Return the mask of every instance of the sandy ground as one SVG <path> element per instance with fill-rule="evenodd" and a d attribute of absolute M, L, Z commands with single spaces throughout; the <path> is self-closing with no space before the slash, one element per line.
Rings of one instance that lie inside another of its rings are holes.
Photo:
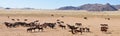
<path fill-rule="evenodd" d="M 119 26 L 120 22 L 119 23 L 120 19 L 118 18 L 111 18 L 111 20 L 105 20 L 105 18 L 95 17 L 88 17 L 88 20 L 86 20 L 81 17 L 77 18 L 79 17 L 63 17 L 65 18 L 57 17 L 31 17 L 17 16 L 12 16 L 9 18 L 6 17 L 8 16 L 0 16 L 0 24 L 1 22 L 0 27 L 0 36 L 120 36 L 120 24 Z M 72 34 L 68 31 L 70 29 L 62 29 L 58 27 L 55 28 L 57 29 L 49 29 L 49 28 L 44 30 L 44 32 L 37 32 L 31 33 L 26 31 L 27 28 L 23 27 L 12 28 L 8 28 L 5 26 L 4 26 L 3 22 L 7 21 L 8 22 L 16 22 L 11 20 L 13 18 L 18 19 L 19 17 L 20 21 L 23 21 L 23 19 L 28 19 L 28 22 L 35 20 L 41 20 L 38 22 L 42 23 L 47 22 L 56 22 L 57 19 L 59 19 L 65 22 L 64 24 L 69 24 L 74 25 L 74 23 L 79 22 L 80 22 L 84 25 L 82 26 L 89 27 L 90 27 L 91 32 L 89 33 L 83 33 L 83 35 L 79 34 L 81 33 L 75 34 L 74 35 Z M 100 29 L 100 24 L 101 24 L 104 23 L 109 24 L 109 28 L 108 32 L 111 32 L 111 34 L 106 34 L 101 32 Z"/>
<path fill-rule="evenodd" d="M 106 13 L 102 12 L 104 13 L 100 12 L 89 12 L 89 13 L 85 11 L 40 11 L 41 10 L 37 11 L 36 10 L 34 11 L 35 10 L 28 11 L 28 10 L 26 11 L 22 10 L 24 11 L 17 10 L 19 11 L 9 10 L 5 10 L 1 11 L 0 9 L 1 13 L 0 11 L 0 36 L 120 36 L 120 13 L 117 13 L 120 11 L 115 11 L 113 14 L 113 11 Z M 14 18 L 15 19 L 20 19 L 20 21 L 24 21 L 22 20 L 27 19 L 29 20 L 26 22 L 31 22 L 35 20 L 39 20 L 39 21 L 41 24 L 45 22 L 56 22 L 57 19 L 59 19 L 65 22 L 64 24 L 67 25 L 65 24 L 69 24 L 73 25 L 77 22 L 78 22 L 82 23 L 84 27 L 89 27 L 91 32 L 87 33 L 86 32 L 82 35 L 79 33 L 73 35 L 73 33 L 72 35 L 70 31 L 69 33 L 69 29 L 62 29 L 59 27 L 54 27 L 57 29 L 49 29 L 49 28 L 44 30 L 44 32 L 37 32 L 31 33 L 26 31 L 27 28 L 25 27 L 9 28 L 8 28 L 2 23 L 6 21 L 9 22 L 17 22 L 15 21 L 10 20 Z M 108 24 L 109 26 L 108 32 L 112 33 L 110 34 L 102 33 L 100 30 L 100 24 Z M 85 16 L 89 18 L 87 20 L 83 19 L 84 15 Z M 104 18 L 109 17 L 111 18 L 111 20 L 107 20 Z M 50 16 L 50 14 L 55 14 L 55 15 L 54 17 Z M 63 18 L 59 16 L 61 16 L 66 16 Z M 10 18 L 7 18 L 7 16 L 10 16 Z M 40 12 L 44 12 L 45 13 L 40 13 Z M 50 13 L 50 12 L 54 12 L 55 13 Z M 83 13 L 78 13 L 81 12 Z M 58 12 L 59 12 L 58 14 L 57 12 Z M 62 12 L 61 14 L 60 12 Z"/>

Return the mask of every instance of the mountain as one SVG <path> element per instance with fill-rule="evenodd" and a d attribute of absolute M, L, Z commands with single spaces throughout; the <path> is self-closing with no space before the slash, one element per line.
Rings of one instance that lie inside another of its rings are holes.
<path fill-rule="evenodd" d="M 117 9 L 113 6 L 108 3 L 104 5 L 100 4 L 91 4 L 91 6 L 90 7 L 86 7 L 88 8 L 84 10 L 93 11 L 117 11 Z"/>
<path fill-rule="evenodd" d="M 83 5 L 77 8 L 81 8 L 79 9 L 84 10 L 95 11 L 100 11 L 104 5 L 100 4 L 87 4 Z"/>
<path fill-rule="evenodd" d="M 113 5 L 115 8 L 120 9 L 120 5 Z"/>
<path fill-rule="evenodd" d="M 102 10 L 103 11 L 117 11 L 118 9 L 108 3 L 105 5 L 104 6 Z"/>
<path fill-rule="evenodd" d="M 82 10 L 95 11 L 117 11 L 118 10 L 117 7 L 111 5 L 111 4 L 108 3 L 104 5 L 102 4 L 85 4 L 81 6 L 77 7 L 71 6 L 62 7 L 57 10 Z"/>
<path fill-rule="evenodd" d="M 79 10 L 79 8 L 72 6 L 67 6 L 59 8 L 56 10 Z"/>

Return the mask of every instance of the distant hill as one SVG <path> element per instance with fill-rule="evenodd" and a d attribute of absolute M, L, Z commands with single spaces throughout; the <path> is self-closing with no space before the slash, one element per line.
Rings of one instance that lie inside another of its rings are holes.
<path fill-rule="evenodd" d="M 85 4 L 81 6 L 77 7 L 71 6 L 69 6 L 58 8 L 58 10 L 82 10 L 95 11 L 117 11 L 119 8 L 120 10 L 119 6 L 120 8 L 120 6 L 116 5 L 118 6 L 114 6 L 108 3 L 104 5 L 102 4 Z"/>
<path fill-rule="evenodd" d="M 105 5 L 104 4 L 102 11 L 117 11 L 118 9 L 108 3 Z"/>
<path fill-rule="evenodd" d="M 101 4 L 87 4 L 83 5 L 77 8 L 81 8 L 79 9 L 84 10 L 95 11 L 100 11 L 102 9 L 103 5 Z"/>
<path fill-rule="evenodd" d="M 57 10 L 79 10 L 79 8 L 72 6 L 64 6 L 66 7 L 62 7 Z"/>
<path fill-rule="evenodd" d="M 120 5 L 113 5 L 115 8 L 120 9 Z"/>

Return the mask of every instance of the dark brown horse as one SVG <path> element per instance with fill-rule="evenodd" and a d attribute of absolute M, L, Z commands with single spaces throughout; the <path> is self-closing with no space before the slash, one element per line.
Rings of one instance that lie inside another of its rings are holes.
<path fill-rule="evenodd" d="M 52 18 L 54 15 L 55 14 L 51 14 Z"/>
<path fill-rule="evenodd" d="M 66 29 L 66 26 L 61 24 L 57 25 L 63 29 Z"/>
<path fill-rule="evenodd" d="M 103 32 L 107 32 L 108 27 L 103 27 L 105 26 L 101 27 L 101 31 Z"/>
<path fill-rule="evenodd" d="M 43 31 L 44 30 L 42 25 L 36 25 L 35 27 L 31 27 L 27 29 L 27 32 L 32 32 L 33 29 L 34 31 L 34 33 L 37 28 L 39 32 L 40 30 Z"/>
<path fill-rule="evenodd" d="M 63 18 L 64 18 L 64 16 L 60 16 Z"/>
<path fill-rule="evenodd" d="M 17 19 L 17 21 L 20 21 L 20 19 Z"/>
<path fill-rule="evenodd" d="M 107 20 L 111 20 L 111 18 L 104 18 Z"/>
<path fill-rule="evenodd" d="M 74 30 L 76 34 L 77 33 L 80 32 L 82 35 L 83 31 L 83 28 L 79 28 L 79 30 L 76 29 Z"/>
<path fill-rule="evenodd" d="M 28 19 L 24 19 L 24 21 L 28 21 Z"/>
<path fill-rule="evenodd" d="M 87 20 L 89 18 L 85 17 L 83 18 Z"/>
<path fill-rule="evenodd" d="M 86 32 L 90 32 L 90 28 L 86 27 L 85 26 Z"/>
<path fill-rule="evenodd" d="M 99 24 L 102 26 L 108 26 L 108 24 Z"/>
<path fill-rule="evenodd" d="M 76 29 L 74 31 L 75 33 L 79 33 L 79 31 L 82 35 L 83 32 L 90 32 L 90 28 L 86 27 L 84 28 L 81 27 L 81 28 L 78 29 L 80 30 Z"/>
<path fill-rule="evenodd" d="M 56 21 L 60 21 L 58 18 Z"/>
<path fill-rule="evenodd" d="M 5 26 L 9 28 L 15 27 L 14 28 L 16 27 L 13 23 L 5 22 L 4 21 Z"/>
<path fill-rule="evenodd" d="M 35 28 L 31 27 L 29 28 L 27 28 L 27 32 L 32 32 L 33 29 L 35 32 Z"/>
<path fill-rule="evenodd" d="M 79 27 L 72 26 L 68 24 L 67 25 L 68 27 L 72 33 L 73 34 L 75 34 L 75 30 Z"/>
<path fill-rule="evenodd" d="M 54 28 L 56 25 L 56 23 L 44 23 L 44 25 L 43 23 L 44 27 L 49 27 L 53 29 L 54 29 Z"/>
<path fill-rule="evenodd" d="M 82 26 L 82 23 L 75 23 L 76 26 Z"/>
<path fill-rule="evenodd" d="M 15 21 L 15 19 L 12 19 L 10 20 Z"/>
<path fill-rule="evenodd" d="M 39 20 L 35 20 L 34 22 L 39 22 Z"/>
<path fill-rule="evenodd" d="M 63 21 L 57 21 L 58 24 L 63 24 L 65 22 Z"/>

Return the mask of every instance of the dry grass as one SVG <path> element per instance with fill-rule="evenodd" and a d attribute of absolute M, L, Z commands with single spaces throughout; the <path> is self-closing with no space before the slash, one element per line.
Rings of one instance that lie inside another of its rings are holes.
<path fill-rule="evenodd" d="M 120 36 L 120 30 L 119 32 L 120 28 L 120 24 L 119 26 L 120 22 L 119 24 L 120 18 L 119 20 L 120 16 L 120 12 L 118 11 L 107 11 L 101 12 L 83 11 L 85 10 L 80 11 L 68 10 L 69 11 L 65 10 L 63 11 L 61 10 L 0 10 L 0 36 Z M 13 28 L 6 28 L 3 24 L 3 22 L 7 21 L 10 22 L 15 22 L 10 20 L 13 18 L 15 18 L 15 19 L 19 18 L 21 22 L 22 20 L 23 22 L 23 19 L 27 18 L 28 20 L 28 22 L 30 22 L 34 20 L 38 20 L 41 22 L 39 23 L 50 22 L 56 22 L 56 19 L 59 19 L 64 21 L 66 23 L 64 24 L 69 24 L 74 25 L 74 23 L 79 22 L 80 22 L 84 25 L 83 26 L 91 27 L 90 28 L 92 32 L 90 33 L 84 33 L 83 35 L 77 34 L 74 35 L 69 32 L 68 33 L 68 29 L 64 30 L 59 28 L 58 26 L 57 29 L 52 30 L 50 29 L 45 29 L 45 32 L 30 33 L 25 30 L 28 29 L 23 27 Z M 100 25 L 101 23 L 105 23 L 109 24 L 109 28 L 110 34 L 108 32 L 108 34 L 100 32 Z M 110 20 L 105 20 L 106 17 L 110 17 L 112 19 Z M 83 17 L 88 17 L 88 20 L 83 19 Z M 53 17 L 51 17 L 51 13 L 52 14 L 56 15 Z M 63 18 L 61 18 L 61 16 L 66 16 Z M 7 18 L 7 16 L 10 16 L 10 18 Z"/>
<path fill-rule="evenodd" d="M 51 15 L 52 14 L 53 14 L 57 17 L 58 16 L 62 16 L 75 17 L 85 17 L 83 16 L 92 17 L 120 17 L 120 12 L 118 11 L 100 11 L 102 12 L 94 11 L 85 11 L 83 10 L 79 11 L 75 10 L 77 11 L 73 10 L 1 10 L 0 13 L 0 15 L 4 15 L 9 16 L 7 15 L 12 16 L 17 16 L 15 15 L 20 16 L 35 16 L 40 17 L 40 16 L 44 17 L 48 16 L 47 17 Z"/>

